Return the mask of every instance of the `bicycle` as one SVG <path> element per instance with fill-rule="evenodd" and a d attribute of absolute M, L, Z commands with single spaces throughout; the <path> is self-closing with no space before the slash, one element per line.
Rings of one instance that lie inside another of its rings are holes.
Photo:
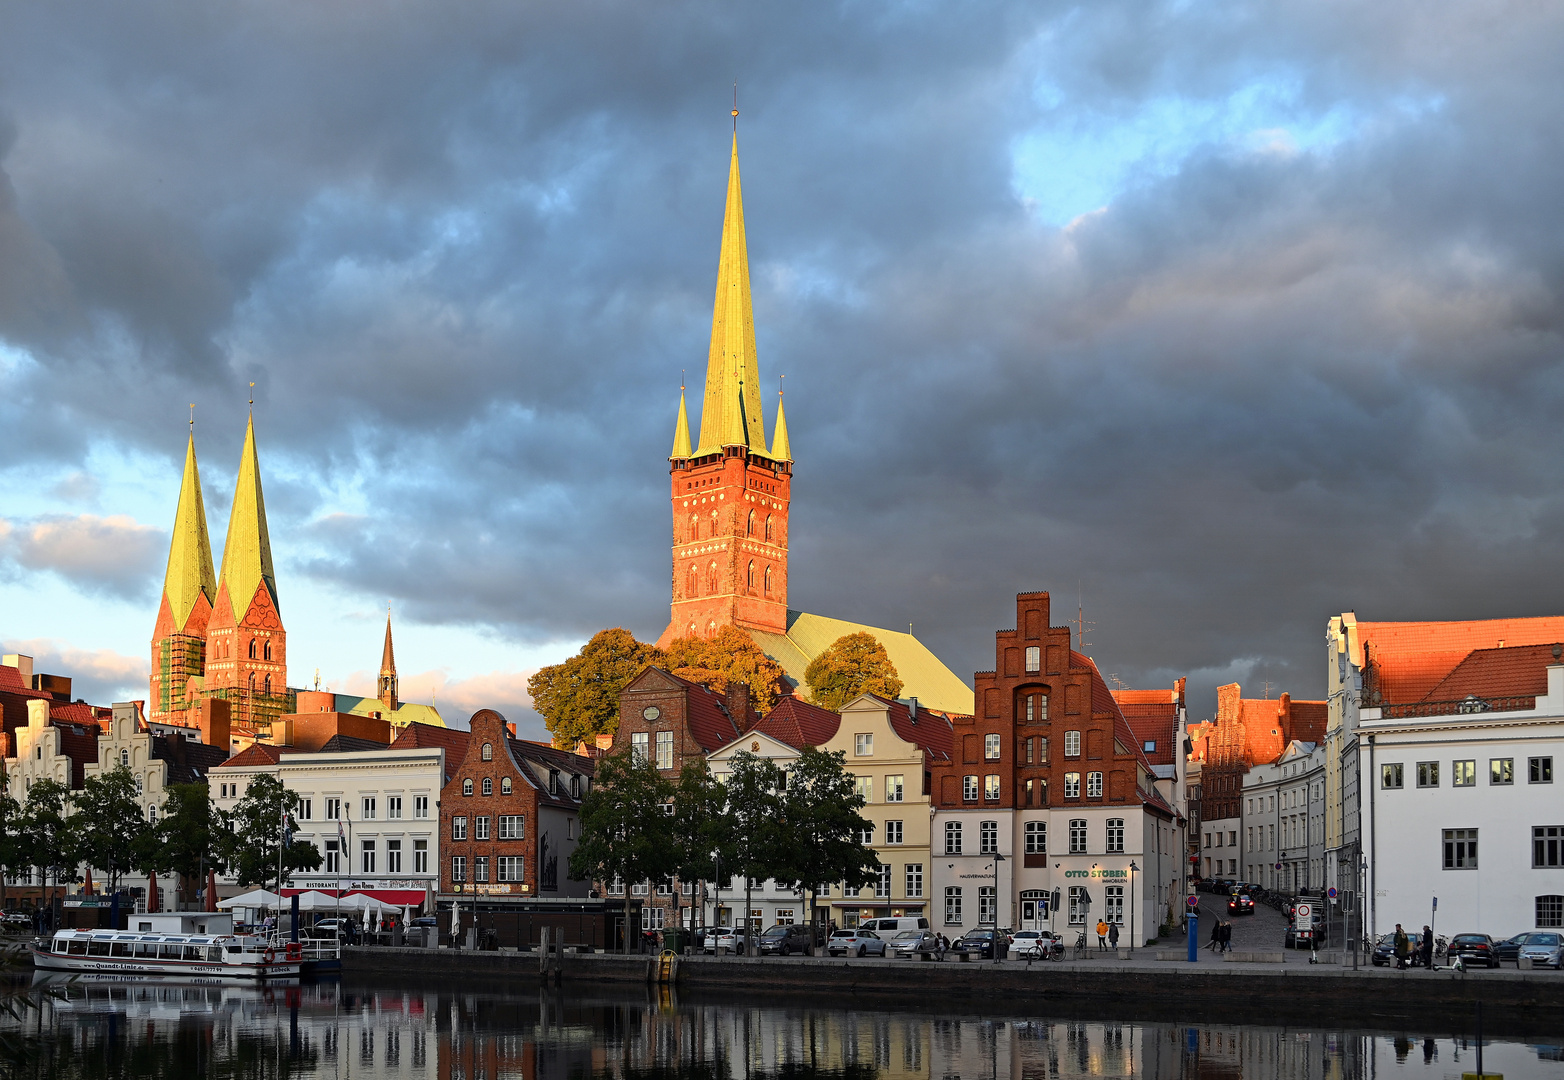
<path fill-rule="evenodd" d="M 1088 937 L 1086 931 L 1081 931 L 1078 935 L 1075 943 L 1074 950 L 1075 954 L 1074 959 L 1078 960 L 1091 957 L 1091 952 L 1088 943 Z"/>

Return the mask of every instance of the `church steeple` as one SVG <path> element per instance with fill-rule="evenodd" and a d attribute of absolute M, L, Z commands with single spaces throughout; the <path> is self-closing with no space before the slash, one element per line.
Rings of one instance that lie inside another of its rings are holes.
<path fill-rule="evenodd" d="M 752 453 L 767 456 L 756 352 L 736 132 L 732 143 L 726 205 L 700 431 L 696 456 L 720 453 L 725 447 L 742 446 Z"/>
<path fill-rule="evenodd" d="M 398 681 L 394 657 L 391 622 L 390 614 L 388 609 L 382 657 L 378 681 L 378 697 L 388 713 L 394 713 L 399 706 L 398 689 Z"/>
<path fill-rule="evenodd" d="M 676 428 L 670 460 L 678 460 L 689 459 L 692 455 L 692 451 L 684 389 L 681 387 L 678 413 L 676 421 Z"/>
<path fill-rule="evenodd" d="M 157 719 L 182 712 L 193 703 L 190 695 L 198 689 L 205 669 L 206 633 L 218 592 L 197 461 L 193 445 L 193 419 L 158 613 L 151 645 L 150 712 Z"/>
<path fill-rule="evenodd" d="M 277 589 L 272 560 L 252 415 L 248 422 L 221 566 L 221 581 L 226 587 L 237 614 L 250 603 L 260 585 L 266 585 L 273 607 L 278 605 Z"/>
<path fill-rule="evenodd" d="M 779 400 L 777 416 L 772 443 L 771 456 L 779 462 L 792 462 L 789 439 L 786 423 L 783 398 L 779 392 Z"/>

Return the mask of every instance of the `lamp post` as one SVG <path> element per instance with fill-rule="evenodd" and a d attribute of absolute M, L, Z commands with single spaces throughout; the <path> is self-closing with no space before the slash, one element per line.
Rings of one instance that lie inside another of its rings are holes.
<path fill-rule="evenodd" d="M 713 928 L 720 927 L 720 899 L 721 887 L 720 864 L 720 850 L 714 849 L 711 853 L 714 863 L 714 895 Z M 713 948 L 713 955 L 717 955 L 717 950 L 714 943 Z"/>
<path fill-rule="evenodd" d="M 1000 959 L 999 938 L 1000 929 L 998 923 L 999 883 L 999 863 L 1005 861 L 1005 857 L 997 851 L 997 845 L 993 856 L 994 878 L 994 931 L 993 962 L 997 965 Z"/>
<path fill-rule="evenodd" d="M 1136 898 L 1135 885 L 1135 875 L 1139 869 L 1133 859 L 1129 865 L 1130 877 L 1130 890 L 1131 914 L 1129 927 L 1130 933 L 1130 943 L 1129 947 L 1132 954 L 1135 947 L 1135 938 L 1136 934 L 1135 927 Z"/>

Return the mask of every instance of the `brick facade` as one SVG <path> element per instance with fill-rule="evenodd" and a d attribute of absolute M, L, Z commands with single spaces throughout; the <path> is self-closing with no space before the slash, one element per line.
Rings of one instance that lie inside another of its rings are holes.
<path fill-rule="evenodd" d="M 620 720 L 610 753 L 624 752 L 636 744 L 636 735 L 644 735 L 647 751 L 664 776 L 675 780 L 686 762 L 699 759 L 728 743 L 761 721 L 750 706 L 747 683 L 733 682 L 725 695 L 651 666 L 628 685 L 620 697 Z"/>

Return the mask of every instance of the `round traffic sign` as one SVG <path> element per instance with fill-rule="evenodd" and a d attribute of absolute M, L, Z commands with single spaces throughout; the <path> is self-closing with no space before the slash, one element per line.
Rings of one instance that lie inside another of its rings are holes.
<path fill-rule="evenodd" d="M 1327 889 L 1327 897 L 1332 900 L 1336 899 L 1339 895 L 1338 889 L 1334 886 Z"/>
<path fill-rule="evenodd" d="M 1300 903 L 1295 906 L 1295 920 L 1302 921 L 1310 919 L 1312 914 L 1312 906 L 1308 903 Z"/>
<path fill-rule="evenodd" d="M 1187 899 L 1187 906 L 1191 909 L 1197 909 L 1199 906 L 1199 900 L 1197 895 L 1190 895 Z"/>

